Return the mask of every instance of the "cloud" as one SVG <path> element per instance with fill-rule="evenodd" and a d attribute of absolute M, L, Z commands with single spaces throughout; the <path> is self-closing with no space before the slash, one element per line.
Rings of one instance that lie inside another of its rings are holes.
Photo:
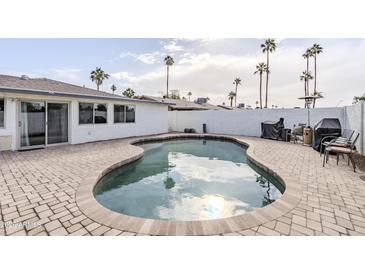
<path fill-rule="evenodd" d="M 145 64 L 149 64 L 149 65 L 157 63 L 161 61 L 160 58 L 161 60 L 162 53 L 155 51 L 155 52 L 139 54 L 134 53 L 130 52 L 124 52 L 120 54 L 120 58 L 131 58 L 135 61 L 137 61 L 141 62 Z"/>
<path fill-rule="evenodd" d="M 184 50 L 184 47 L 181 45 L 177 45 L 177 41 L 175 39 L 168 42 L 168 43 L 163 46 L 163 48 L 169 52 L 173 52 L 182 51 Z"/>
<path fill-rule="evenodd" d="M 122 58 L 126 58 L 129 57 L 133 58 L 137 58 L 138 56 L 137 54 L 130 52 L 123 52 L 119 55 L 121 59 Z"/>
<path fill-rule="evenodd" d="M 246 53 L 222 54 L 208 51 L 204 52 L 196 53 L 181 51 L 174 57 L 175 63 L 170 69 L 170 89 L 179 89 L 181 95 L 185 95 L 189 91 L 193 93 L 193 98 L 200 97 L 209 97 L 212 103 L 219 104 L 223 102 L 228 103 L 227 95 L 229 91 L 234 90 L 233 79 L 239 76 L 242 80 L 242 84 L 239 88 L 237 101 L 252 105 L 259 99 L 259 76 L 253 74 L 257 63 L 267 61 L 261 51 Z M 364 92 L 365 82 L 363 75 L 363 62 L 365 58 L 365 40 L 355 43 L 348 40 L 334 41 L 319 41 L 324 48 L 324 52 L 317 59 L 318 73 L 318 90 L 323 92 L 324 98 L 318 101 L 317 105 L 323 107 L 334 106 L 342 99 L 344 105 L 349 105 L 355 95 L 360 95 Z M 295 41 L 288 39 L 291 44 L 289 47 L 286 40 L 281 40 L 278 49 L 270 56 L 270 65 L 271 71 L 269 79 L 269 106 L 274 105 L 281 107 L 287 107 L 302 106 L 302 102 L 297 98 L 304 95 L 304 85 L 299 78 L 301 72 L 305 70 L 305 61 L 301 55 L 309 45 L 302 43 L 294 43 Z M 122 85 L 131 86 L 141 94 L 157 95 L 165 90 L 166 80 L 166 68 L 162 64 L 145 73 L 125 74 L 120 79 Z M 313 90 L 313 81 L 311 81 L 309 89 Z M 313 73 L 313 60 L 311 60 L 311 69 Z M 263 84 L 263 94 L 265 89 Z"/>

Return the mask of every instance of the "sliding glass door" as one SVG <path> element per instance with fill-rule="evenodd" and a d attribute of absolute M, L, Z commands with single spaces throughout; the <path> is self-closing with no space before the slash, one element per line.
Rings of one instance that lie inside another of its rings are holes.
<path fill-rule="evenodd" d="M 20 141 L 21 147 L 25 147 L 44 146 L 46 139 L 46 130 L 45 132 L 46 124 L 45 114 L 46 112 L 46 107 L 45 102 L 21 102 L 20 125 L 20 136 L 21 140 Z"/>
<path fill-rule="evenodd" d="M 28 102 L 21 102 L 20 118 L 19 122 L 20 130 L 20 144 L 21 148 L 29 148 L 40 147 L 48 145 L 68 142 L 68 103 L 51 103 L 30 101 Z"/>
<path fill-rule="evenodd" d="M 48 103 L 47 106 L 47 144 L 52 144 L 63 143 L 68 142 L 68 104 L 64 103 Z"/>

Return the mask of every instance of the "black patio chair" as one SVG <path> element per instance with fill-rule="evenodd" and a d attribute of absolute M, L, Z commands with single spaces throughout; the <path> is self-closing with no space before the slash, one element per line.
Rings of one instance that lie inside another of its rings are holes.
<path fill-rule="evenodd" d="M 331 145 L 331 144 L 325 147 L 323 162 L 323 168 L 325 165 L 326 162 L 327 164 L 329 157 L 329 153 L 333 153 L 336 154 L 337 165 L 338 165 L 339 159 L 339 155 L 348 155 L 348 166 L 350 161 L 351 161 L 353 166 L 354 172 L 356 172 L 356 167 L 355 162 L 352 156 L 355 150 L 355 146 L 358 139 L 360 135 L 360 133 L 358 133 L 355 138 L 351 141 L 350 145 L 346 147 L 337 146 L 335 145 Z"/>
<path fill-rule="evenodd" d="M 348 129 L 344 129 L 342 134 L 341 137 L 333 136 L 328 136 L 324 137 L 321 141 L 320 148 L 320 158 L 326 147 L 330 145 L 334 146 L 343 147 L 347 147 L 350 145 L 351 141 L 351 139 L 355 131 L 353 130 Z"/>

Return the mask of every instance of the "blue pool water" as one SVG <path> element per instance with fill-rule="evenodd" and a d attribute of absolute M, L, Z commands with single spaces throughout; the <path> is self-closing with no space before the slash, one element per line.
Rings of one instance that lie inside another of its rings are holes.
<path fill-rule="evenodd" d="M 215 219 L 233 216 L 248 212 L 267 205 L 279 198 L 284 190 L 283 186 L 274 178 L 252 164 L 247 160 L 245 148 L 233 142 L 205 139 L 175 139 L 167 141 L 141 144 L 140 147 L 144 148 L 144 156 L 140 160 L 112 171 L 103 177 L 94 188 L 94 194 L 97 201 L 104 206 L 114 211 L 128 215 L 145 218 L 183 221 Z"/>

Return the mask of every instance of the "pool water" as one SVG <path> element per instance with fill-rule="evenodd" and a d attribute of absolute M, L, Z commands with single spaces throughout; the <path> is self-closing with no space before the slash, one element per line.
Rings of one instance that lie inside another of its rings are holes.
<path fill-rule="evenodd" d="M 233 142 L 205 139 L 175 139 L 173 140 L 151 143 L 145 143 L 140 145 L 144 150 L 144 156 L 140 160 L 114 170 L 103 177 L 97 184 L 94 189 L 95 198 L 99 203 L 113 211 L 142 218 L 187 221 L 216 219 L 233 216 L 245 213 L 267 205 L 279 198 L 284 190 L 283 186 L 274 178 L 252 164 L 247 160 L 245 148 Z"/>

